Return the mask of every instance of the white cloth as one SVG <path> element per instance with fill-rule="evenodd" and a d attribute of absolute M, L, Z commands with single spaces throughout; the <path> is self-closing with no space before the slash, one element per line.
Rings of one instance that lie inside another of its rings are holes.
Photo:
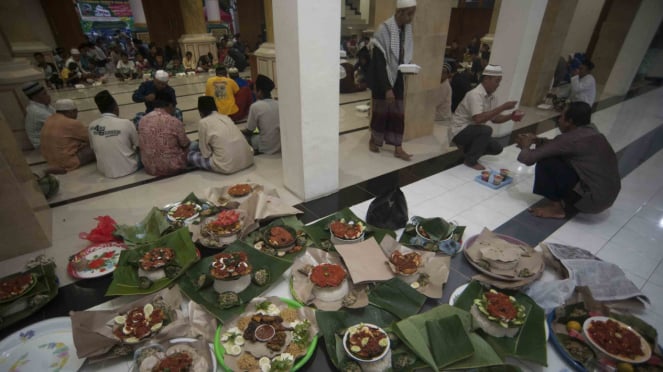
<path fill-rule="evenodd" d="M 137 132 L 133 123 L 126 119 L 122 119 L 111 113 L 104 113 L 100 118 L 90 123 L 88 127 L 89 137 L 91 146 L 95 153 L 97 161 L 97 168 L 105 177 L 112 178 L 118 178 L 135 172 L 138 168 L 138 145 L 139 141 Z"/>
<path fill-rule="evenodd" d="M 456 109 L 453 115 L 452 122 L 450 139 L 452 139 L 467 126 L 472 124 L 476 124 L 472 118 L 474 116 L 494 109 L 498 106 L 497 99 L 493 94 L 489 95 L 481 83 L 479 85 L 467 93 Z"/>
<path fill-rule="evenodd" d="M 36 150 L 40 145 L 40 134 L 46 119 L 50 116 L 55 113 L 55 109 L 51 106 L 41 104 L 34 101 L 30 101 L 26 108 L 26 114 L 24 123 L 25 125 L 26 135 Z"/>
<path fill-rule="evenodd" d="M 201 119 L 199 123 L 199 146 L 202 156 L 210 159 L 210 164 L 214 172 L 230 174 L 246 168 L 253 164 L 253 150 L 240 130 L 234 122 L 227 116 L 214 111 L 213 113 L 206 117 Z"/>
<path fill-rule="evenodd" d="M 449 120 L 452 114 L 451 110 L 452 98 L 452 89 L 448 78 L 441 85 L 439 92 L 439 103 L 436 107 L 436 111 L 435 120 L 438 121 Z"/>
<path fill-rule="evenodd" d="M 121 60 L 117 62 L 116 68 L 118 72 L 123 73 L 131 73 L 136 72 L 135 64 L 134 61 L 129 60 L 126 64 Z"/>
<path fill-rule="evenodd" d="M 588 103 L 591 107 L 595 101 L 596 91 L 596 83 L 594 77 L 589 74 L 581 78 L 577 75 L 571 78 L 571 92 L 570 101 L 575 102 L 579 101 Z"/>
<path fill-rule="evenodd" d="M 263 153 L 268 154 L 272 154 L 280 151 L 281 147 L 279 113 L 278 102 L 270 98 L 257 101 L 251 105 L 247 121 L 247 130 L 254 131 L 257 127 L 259 131 L 259 141 L 258 150 Z"/>
<path fill-rule="evenodd" d="M 371 41 L 371 45 L 377 47 L 383 54 L 385 58 L 388 78 L 391 86 L 394 87 L 397 76 L 399 63 L 400 44 L 399 46 L 400 39 L 399 34 L 400 30 L 395 20 L 394 15 L 380 25 L 378 30 Z M 412 24 L 406 24 L 404 27 L 404 49 L 403 64 L 408 64 L 412 61 L 413 51 Z"/>

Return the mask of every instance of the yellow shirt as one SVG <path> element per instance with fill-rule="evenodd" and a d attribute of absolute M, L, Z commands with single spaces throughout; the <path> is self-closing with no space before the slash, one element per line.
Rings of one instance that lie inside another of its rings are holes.
<path fill-rule="evenodd" d="M 239 90 L 239 87 L 236 82 L 232 79 L 225 77 L 216 76 L 208 79 L 206 85 L 205 95 L 210 96 L 214 98 L 219 113 L 227 115 L 232 115 L 239 111 L 239 109 L 235 101 L 235 96 Z"/>

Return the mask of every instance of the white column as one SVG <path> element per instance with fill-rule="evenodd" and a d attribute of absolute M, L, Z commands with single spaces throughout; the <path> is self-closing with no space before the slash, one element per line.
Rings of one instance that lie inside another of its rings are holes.
<path fill-rule="evenodd" d="M 134 24 L 134 28 L 143 29 L 147 28 L 146 19 L 142 2 L 141 0 L 129 0 L 130 5 L 132 13 Z"/>
<path fill-rule="evenodd" d="M 278 76 L 285 77 L 279 80 L 279 111 L 280 115 L 284 185 L 303 200 L 310 200 L 337 191 L 339 183 L 338 165 L 339 151 L 339 125 L 338 62 L 338 47 L 340 40 L 340 3 L 336 1 L 281 0 L 273 2 L 274 27 Z"/>
<path fill-rule="evenodd" d="M 207 19 L 207 23 L 217 24 L 221 23 L 219 4 L 218 0 L 205 0 L 205 10 Z"/>
<path fill-rule="evenodd" d="M 616 59 L 604 88 L 603 95 L 623 95 L 627 93 L 654 36 L 663 18 L 663 3 L 659 0 L 642 0 L 642 1 Z"/>
<path fill-rule="evenodd" d="M 370 0 L 360 0 L 360 9 L 361 17 L 363 21 L 368 23 L 369 22 L 370 10 Z"/>
<path fill-rule="evenodd" d="M 579 0 L 568 28 L 568 32 L 562 48 L 561 56 L 565 58 L 570 54 L 578 52 L 584 53 L 587 49 L 595 27 L 604 4 L 606 0 Z"/>
<path fill-rule="evenodd" d="M 501 83 L 495 94 L 500 103 L 511 100 L 520 100 L 524 87 L 539 31 L 545 12 L 548 0 L 532 0 L 528 1 L 512 0 L 502 0 L 493 43 L 491 50 L 490 63 L 503 66 L 503 77 Z M 501 137 L 511 133 L 514 123 L 510 121 L 505 123 L 497 125 L 490 124 L 493 129 L 493 137 Z"/>

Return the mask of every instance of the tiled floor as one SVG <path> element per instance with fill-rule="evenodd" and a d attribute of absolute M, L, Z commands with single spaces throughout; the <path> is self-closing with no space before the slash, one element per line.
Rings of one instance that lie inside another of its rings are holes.
<path fill-rule="evenodd" d="M 514 184 L 500 190 L 486 188 L 472 181 L 477 172 L 458 164 L 457 154 L 441 155 L 450 151 L 444 124 L 437 124 L 433 135 L 404 143 L 406 149 L 415 155 L 415 165 L 394 158 L 389 150 L 376 154 L 367 151 L 368 131 L 360 130 L 340 135 L 340 177 L 342 190 L 333 195 L 305 203 L 283 187 L 280 157 L 257 157 L 255 167 L 231 176 L 222 176 L 206 172 L 196 171 L 73 202 L 76 196 L 107 190 L 110 185 L 92 169 L 63 177 L 62 205 L 53 208 L 53 247 L 0 263 L 1 272 L 12 272 L 34 254 L 43 253 L 56 258 L 61 285 L 70 284 L 71 280 L 64 272 L 67 257 L 86 246 L 77 233 L 90 230 L 95 224 L 94 217 L 109 214 L 119 222 L 131 224 L 139 221 L 152 206 L 160 206 L 182 198 L 191 191 L 201 194 L 209 187 L 249 180 L 275 188 L 288 203 L 301 206 L 304 211 L 303 220 L 311 221 L 350 205 L 356 214 L 364 216 L 372 198 L 396 184 L 401 186 L 407 198 L 410 216 L 440 216 L 466 226 L 466 237 L 476 234 L 486 227 L 515 236 L 531 244 L 546 240 L 580 246 L 621 267 L 631 279 L 652 301 L 652 307 L 639 314 L 663 331 L 663 204 L 663 151 L 660 151 L 662 138 L 660 129 L 663 122 L 663 89 L 660 88 L 603 109 L 594 114 L 593 121 L 606 136 L 620 156 L 623 173 L 622 191 L 615 205 L 606 212 L 592 216 L 580 214 L 569 221 L 552 221 L 535 219 L 523 211 L 540 199 L 531 193 L 533 181 L 533 167 L 527 167 L 515 161 L 518 150 L 513 146 L 507 147 L 501 155 L 482 157 L 482 163 L 494 169 L 507 168 L 514 172 Z M 473 275 L 472 270 L 459 255 L 454 260 L 457 270 L 451 275 L 441 302 L 446 302 L 450 291 Z M 516 129 L 553 117 L 554 113 L 526 108 L 528 121 L 519 125 Z M 367 120 L 353 111 L 354 103 L 341 106 L 341 120 Z M 566 366 L 549 347 L 549 370 L 562 370 Z M 327 363 L 319 351 L 306 370 L 321 370 Z M 136 175 L 120 181 L 118 185 L 149 179 Z M 281 284 L 271 292 L 287 294 L 287 287 Z M 556 135 L 557 129 L 542 134 L 549 137 Z M 543 122 L 538 128 L 551 128 L 550 123 Z M 359 96 L 345 101 L 362 100 L 366 98 Z M 66 306 L 67 301 L 59 300 L 60 306 Z M 85 288 L 82 282 L 73 285 Z"/>

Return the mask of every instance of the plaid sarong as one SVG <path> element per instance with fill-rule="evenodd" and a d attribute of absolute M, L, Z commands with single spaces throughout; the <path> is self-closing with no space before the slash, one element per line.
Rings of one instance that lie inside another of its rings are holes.
<path fill-rule="evenodd" d="M 203 157 L 201 152 L 197 151 L 190 151 L 187 156 L 188 163 L 198 168 L 207 170 L 211 170 L 211 168 L 210 159 L 208 158 Z"/>

